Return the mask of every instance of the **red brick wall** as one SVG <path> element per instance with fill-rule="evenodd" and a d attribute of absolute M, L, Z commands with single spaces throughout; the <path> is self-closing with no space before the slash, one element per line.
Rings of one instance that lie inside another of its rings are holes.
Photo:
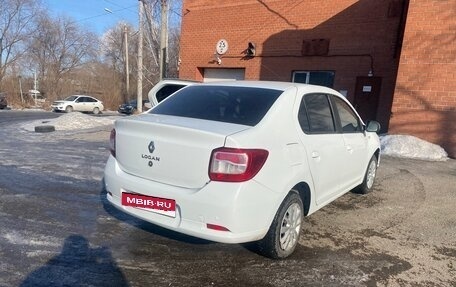
<path fill-rule="evenodd" d="M 456 1 L 452 0 L 445 1 L 439 0 L 411 0 L 406 25 L 403 47 L 401 54 L 390 124 L 390 133 L 401 134 L 411 134 L 443 146 L 452 157 L 456 157 L 456 8 Z"/>
<path fill-rule="evenodd" d="M 334 89 L 339 90 L 347 90 L 349 100 L 353 101 L 355 85 L 357 76 L 366 76 L 371 69 L 371 58 L 367 54 L 372 55 L 374 75 L 383 78 L 377 118 L 385 129 L 388 125 L 398 62 L 395 52 L 400 15 L 390 16 L 391 3 L 402 2 L 398 0 L 308 0 L 304 1 L 284 0 L 241 0 L 225 1 L 203 0 L 185 0 L 183 7 L 182 31 L 180 57 L 181 61 L 179 78 L 202 80 L 201 71 L 205 68 L 245 68 L 246 79 L 291 81 L 292 70 L 330 70 L 335 71 Z M 330 39 L 329 52 L 330 57 L 317 57 L 301 56 L 302 43 L 303 39 L 322 39 Z M 215 44 L 222 38 L 228 41 L 229 49 L 226 55 L 222 56 L 222 64 L 218 65 L 214 60 Z M 249 41 L 256 43 L 258 56 L 252 59 L 245 59 L 243 53 Z"/>

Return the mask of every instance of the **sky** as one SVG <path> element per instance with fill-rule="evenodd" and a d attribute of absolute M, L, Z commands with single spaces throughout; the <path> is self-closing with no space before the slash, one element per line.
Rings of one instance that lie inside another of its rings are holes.
<path fill-rule="evenodd" d="M 82 26 L 86 27 L 100 36 L 110 28 L 115 26 L 115 24 L 121 21 L 130 23 L 135 27 L 137 27 L 138 19 L 138 0 L 43 0 L 44 5 L 47 7 L 49 12 L 52 16 L 63 15 L 69 16 Z"/>

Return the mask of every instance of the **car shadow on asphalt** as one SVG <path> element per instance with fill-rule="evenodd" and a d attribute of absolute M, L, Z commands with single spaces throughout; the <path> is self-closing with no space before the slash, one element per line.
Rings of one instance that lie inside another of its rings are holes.
<path fill-rule="evenodd" d="M 114 207 L 107 199 L 107 192 L 104 186 L 104 178 L 102 184 L 100 195 L 100 199 L 103 205 L 104 210 L 110 215 L 115 218 L 130 225 L 143 230 L 150 233 L 173 240 L 187 243 L 200 245 L 215 244 L 215 242 L 210 241 L 198 238 L 180 233 L 170 230 L 164 228 L 135 217 L 121 211 Z"/>
<path fill-rule="evenodd" d="M 61 253 L 52 258 L 43 266 L 30 273 L 24 281 L 19 286 L 23 287 L 30 286 L 129 286 L 125 276 L 117 265 L 108 247 L 91 248 L 88 240 L 84 237 L 80 235 L 70 235 L 65 239 Z"/>

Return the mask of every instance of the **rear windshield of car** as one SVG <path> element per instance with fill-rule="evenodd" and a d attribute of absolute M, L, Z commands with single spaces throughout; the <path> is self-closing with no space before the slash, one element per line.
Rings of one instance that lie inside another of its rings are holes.
<path fill-rule="evenodd" d="M 150 111 L 151 114 L 158 114 L 192 118 L 238 124 L 252 126 L 258 124 L 282 92 L 281 90 L 247 87 L 217 86 L 190 86 L 179 91 L 171 97 Z"/>

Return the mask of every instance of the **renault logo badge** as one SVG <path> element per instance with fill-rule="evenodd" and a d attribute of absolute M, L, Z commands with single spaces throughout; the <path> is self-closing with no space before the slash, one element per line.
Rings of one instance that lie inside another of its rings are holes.
<path fill-rule="evenodd" d="M 148 149 L 150 153 L 153 153 L 155 149 L 154 141 L 151 141 L 148 146 Z"/>

